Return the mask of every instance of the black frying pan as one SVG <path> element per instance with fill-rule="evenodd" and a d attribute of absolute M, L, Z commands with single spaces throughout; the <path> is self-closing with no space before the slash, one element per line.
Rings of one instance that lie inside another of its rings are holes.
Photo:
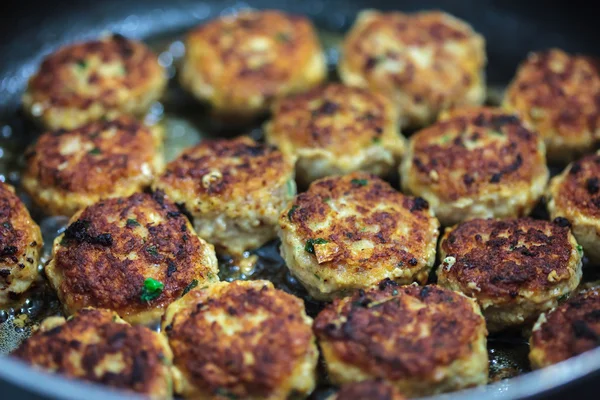
<path fill-rule="evenodd" d="M 19 113 L 20 96 L 25 87 L 27 79 L 34 71 L 43 56 L 63 44 L 77 40 L 96 37 L 103 31 L 110 30 L 130 37 L 144 39 L 172 34 L 178 34 L 203 21 L 240 7 L 276 8 L 309 16 L 319 28 L 342 32 L 348 28 L 357 12 L 364 8 L 410 11 L 435 8 L 441 8 L 469 22 L 486 38 L 488 58 L 488 84 L 501 87 L 510 80 L 518 63 L 529 51 L 557 47 L 570 51 L 600 55 L 600 47 L 597 43 L 597 14 L 586 7 L 587 3 L 581 0 L 554 2 L 550 1 L 478 0 L 415 1 L 411 0 L 381 1 L 373 0 L 336 1 L 314 0 L 292 1 L 250 1 L 246 3 L 231 1 L 147 0 L 106 0 L 90 3 L 83 1 L 42 1 L 23 0 L 11 2 L 2 13 L 0 55 L 0 146 L 4 151 L 8 142 L 3 137 L 9 133 L 19 136 L 25 142 L 29 140 L 30 128 Z M 600 349 L 546 369 L 472 390 L 443 396 L 449 399 L 527 399 L 598 398 L 595 380 L 600 379 Z M 110 399 L 123 397 L 107 389 L 37 372 L 13 360 L 0 357 L 0 399 Z"/>

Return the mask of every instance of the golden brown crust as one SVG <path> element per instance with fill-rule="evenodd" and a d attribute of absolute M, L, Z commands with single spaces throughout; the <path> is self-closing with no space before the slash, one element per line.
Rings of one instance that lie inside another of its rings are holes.
<path fill-rule="evenodd" d="M 562 176 L 560 183 L 560 187 L 553 191 L 553 199 L 557 210 L 569 210 L 569 213 L 580 213 L 588 217 L 595 218 L 600 218 L 600 153 L 586 156 L 572 164 Z"/>
<path fill-rule="evenodd" d="M 535 368 L 539 368 L 554 364 L 600 346 L 600 288 L 587 290 L 571 298 L 564 304 L 546 314 L 541 320 L 541 324 L 534 329 L 530 342 L 531 348 L 530 359 Z"/>
<path fill-rule="evenodd" d="M 313 371 L 316 364 L 316 350 L 310 325 L 311 321 L 304 313 L 304 304 L 300 299 L 275 289 L 269 281 L 235 281 L 216 284 L 205 290 L 194 290 L 169 308 L 163 327 L 174 353 L 174 363 L 194 386 L 193 392 L 203 393 L 205 398 L 287 398 L 293 388 L 288 381 L 300 362 L 311 352 L 315 352 Z"/>
<path fill-rule="evenodd" d="M 453 263 L 443 263 L 438 274 L 443 281 L 451 281 L 459 287 L 461 292 L 478 299 L 492 299 L 496 305 L 510 302 L 523 293 L 538 293 L 548 291 L 571 280 L 574 273 L 572 264 L 573 240 L 568 227 L 555 223 L 527 218 L 502 220 L 476 219 L 465 222 L 446 232 L 440 244 L 440 251 L 443 257 L 454 257 Z"/>
<path fill-rule="evenodd" d="M 64 234 L 55 239 L 52 262 L 46 266 L 46 272 L 68 312 L 88 306 L 107 308 L 116 311 L 126 320 L 133 320 L 137 314 L 152 310 L 161 310 L 181 296 L 184 290 L 194 282 L 201 285 L 218 279 L 216 261 L 213 248 L 197 236 L 186 217 L 159 191 L 152 195 L 139 193 L 126 198 L 107 199 L 86 208 L 74 215 Z M 143 300 L 144 281 L 151 277 L 165 285 L 158 298 Z"/>
<path fill-rule="evenodd" d="M 142 326 L 131 326 L 119 320 L 117 314 L 107 310 L 82 309 L 72 319 L 51 324 L 47 330 L 43 328 L 23 343 L 12 355 L 38 368 L 63 375 L 151 396 L 155 398 L 170 398 L 170 378 L 167 364 L 171 362 L 171 354 L 159 335 Z"/>
<path fill-rule="evenodd" d="M 478 107 L 453 110 L 437 123 L 420 131 L 411 138 L 411 176 L 405 179 L 410 181 L 409 186 L 426 186 L 443 201 L 455 201 L 463 197 L 478 196 L 495 192 L 506 186 L 528 189 L 537 176 L 547 174 L 543 147 L 537 135 L 523 126 L 515 115 L 493 108 Z"/>
<path fill-rule="evenodd" d="M 392 385 L 384 381 L 376 380 L 367 380 L 367 381 L 345 384 L 340 389 L 332 398 L 332 400 L 405 400 L 406 398 Z"/>
<path fill-rule="evenodd" d="M 598 60 L 579 55 L 570 55 L 556 48 L 548 51 L 533 53 L 521 64 L 513 81 L 506 91 L 505 106 L 521 114 L 524 121 L 530 124 L 546 140 L 550 158 L 561 158 L 555 153 L 568 152 L 572 147 L 578 154 L 593 147 L 594 141 L 600 139 L 600 73 Z M 564 159 L 572 158 L 572 154 Z"/>

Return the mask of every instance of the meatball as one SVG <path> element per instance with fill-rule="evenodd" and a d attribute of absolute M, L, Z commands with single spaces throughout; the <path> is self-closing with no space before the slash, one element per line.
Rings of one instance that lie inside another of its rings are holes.
<path fill-rule="evenodd" d="M 529 358 L 533 369 L 542 368 L 570 358 L 600 346 L 600 286 L 582 292 L 551 311 L 540 316 L 534 328 L 530 341 L 530 349 Z"/>
<path fill-rule="evenodd" d="M 128 196 L 143 189 L 152 183 L 154 175 L 161 173 L 164 167 L 159 134 L 132 118 L 123 116 L 111 121 L 102 121 L 92 122 L 69 131 L 61 130 L 50 131 L 41 135 L 36 143 L 29 148 L 25 155 L 27 165 L 22 180 L 23 187 L 38 205 L 46 212 L 51 214 L 71 216 L 80 209 L 108 197 Z"/>
<path fill-rule="evenodd" d="M 167 82 L 165 69 L 160 66 L 156 55 L 142 43 L 114 34 L 100 39 L 66 46 L 59 49 L 45 58 L 36 74 L 30 80 L 22 100 L 25 112 L 48 129 L 73 129 L 86 123 L 107 117 L 111 118 L 123 114 L 144 115 L 152 103 L 161 97 Z"/>
<path fill-rule="evenodd" d="M 338 392 L 327 399 L 330 400 L 405 400 L 406 398 L 398 392 L 398 391 L 394 386 L 387 382 L 380 380 L 368 380 L 366 381 L 348 383 L 342 386 Z"/>
<path fill-rule="evenodd" d="M 87 308 L 79 311 L 71 318 L 57 317 L 49 317 L 42 322 L 39 330 L 16 350 L 12 355 L 40 369 L 72 378 L 80 379 L 143 395 L 153 399 L 172 399 L 172 389 L 170 367 L 172 360 L 172 353 L 165 338 L 145 327 L 129 325 L 115 313 L 108 310 Z"/>
<path fill-rule="evenodd" d="M 200 100 L 209 103 L 214 116 L 227 122 L 239 123 L 246 120 L 250 120 L 267 112 L 275 98 L 292 93 L 305 90 L 322 82 L 327 75 L 325 58 L 314 29 L 309 20 L 301 16 L 285 14 L 279 11 L 247 11 L 208 22 L 191 31 L 186 38 L 186 52 L 180 72 L 181 84 Z"/>
<path fill-rule="evenodd" d="M 198 237 L 186 217 L 159 191 L 152 195 L 138 193 L 126 198 L 113 198 L 101 201 L 80 211 L 73 216 L 67 229 L 54 241 L 52 258 L 45 268 L 46 274 L 68 314 L 88 306 L 111 309 L 130 323 L 150 323 L 160 318 L 168 305 L 195 286 L 203 286 L 218 281 L 218 268 L 213 246 Z"/>
<path fill-rule="evenodd" d="M 330 378 L 336 385 L 373 379 L 383 379 L 396 386 L 400 392 L 409 397 L 421 397 L 487 383 L 488 373 L 488 358 L 486 346 L 486 325 L 476 302 L 462 294 L 436 286 L 398 286 L 394 281 L 384 280 L 376 288 L 365 291 L 360 290 L 351 297 L 336 300 L 325 308 L 315 319 L 314 330 L 317 336 Z"/>
<path fill-rule="evenodd" d="M 346 295 L 357 289 L 373 287 L 385 277 L 403 283 L 418 282 L 424 284 L 434 263 L 439 224 L 423 199 L 404 196 L 378 177 L 365 173 L 357 172 L 345 176 L 324 178 L 312 183 L 307 192 L 299 194 L 280 216 L 281 254 L 291 272 L 315 299 L 326 300 Z"/>
<path fill-rule="evenodd" d="M 275 145 L 290 158 L 297 158 L 296 168 L 298 180 L 305 185 L 317 179 L 333 175 L 344 174 L 359 170 L 382 176 L 387 174 L 397 165 L 404 150 L 405 140 L 400 133 L 397 123 L 397 114 L 392 104 L 382 95 L 360 88 L 344 86 L 339 84 L 329 84 L 312 90 L 306 93 L 285 98 L 275 105 L 273 118 L 265 127 L 267 141 Z"/>
<path fill-rule="evenodd" d="M 476 219 L 465 222 L 447 230 L 440 243 L 439 255 L 443 261 L 437 272 L 439 285 L 465 294 L 477 300 L 486 319 L 488 330 L 492 332 L 533 323 L 539 314 L 556 306 L 559 299 L 569 295 L 579 284 L 582 274 L 582 251 L 567 227 L 546 221 L 523 218 L 503 220 Z"/>
<path fill-rule="evenodd" d="M 600 263 L 600 151 L 594 155 L 589 155 L 572 164 L 561 174 L 553 178 L 550 183 L 547 196 L 547 204 L 549 212 L 552 218 L 565 225 L 570 225 L 573 233 L 579 244 L 583 246 L 586 256 L 595 264 Z"/>
<path fill-rule="evenodd" d="M 177 159 L 167 165 L 164 175 L 155 182 L 154 186 L 164 191 L 174 201 L 184 205 L 194 219 L 194 225 L 199 235 L 216 246 L 218 250 L 234 255 L 239 255 L 248 250 L 257 248 L 276 237 L 276 227 L 279 214 L 296 192 L 293 162 L 273 147 L 257 143 L 249 137 L 241 137 L 231 140 L 206 140 L 182 153 Z"/>
<path fill-rule="evenodd" d="M 407 154 L 401 165 L 402 187 L 404 191 L 424 198 L 429 202 L 442 225 L 449 226 L 468 219 L 495 217 L 499 218 L 525 216 L 532 210 L 545 190 L 549 175 L 545 160 L 544 144 L 539 136 L 526 128 L 516 116 L 493 108 L 469 108 L 454 111 L 444 116 L 435 124 L 418 132 L 410 139 Z"/>
<path fill-rule="evenodd" d="M 20 294 L 26 291 L 38 277 L 38 265 L 43 242 L 40 229 L 31 217 L 28 211 L 16 194 L 14 188 L 0 181 L 0 308 L 18 299 Z"/>
<path fill-rule="evenodd" d="M 478 34 L 466 23 L 446 13 L 435 11 L 406 14 L 398 12 L 381 13 L 370 10 L 359 13 L 357 20 L 344 41 L 338 68 L 342 81 L 349 85 L 367 87 L 383 92 L 393 100 L 399 112 L 401 126 L 418 127 L 432 123 L 441 111 L 456 106 L 481 104 L 485 98 L 484 68 L 486 63 L 485 42 L 482 36 Z"/>
<path fill-rule="evenodd" d="M 557 49 L 547 51 L 531 53 L 518 69 L 516 76 L 506 91 L 504 105 L 507 109 L 518 112 L 524 121 L 534 128 L 545 140 L 549 161 L 555 163 L 566 163 L 575 159 L 584 153 L 592 151 L 600 136 L 600 73 L 598 60 L 579 55 L 570 55 Z"/>
<path fill-rule="evenodd" d="M 193 290 L 168 308 L 162 326 L 174 354 L 174 371 L 175 391 L 186 398 L 203 399 L 287 399 L 291 394 L 303 399 L 315 388 L 315 375 L 318 353 L 311 327 L 312 319 L 305 314 L 304 305 L 300 299 L 274 288 L 271 282 L 258 280 L 216 284 L 204 289 Z"/>

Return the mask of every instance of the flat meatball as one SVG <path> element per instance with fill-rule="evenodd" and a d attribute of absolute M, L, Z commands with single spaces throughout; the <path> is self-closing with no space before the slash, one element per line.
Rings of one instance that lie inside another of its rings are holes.
<path fill-rule="evenodd" d="M 279 214 L 296 192 L 293 162 L 273 147 L 258 143 L 248 137 L 240 137 L 232 140 L 205 140 L 196 146 L 186 150 L 175 160 L 168 164 L 164 175 L 155 182 L 154 187 L 164 191 L 171 199 L 179 204 L 183 204 L 193 217 L 195 228 L 199 235 L 216 246 L 218 250 L 237 256 L 248 250 L 257 248 L 276 237 L 276 226 Z"/>
<path fill-rule="evenodd" d="M 344 86 L 339 84 L 329 84 L 298 95 L 288 97 L 278 102 L 274 108 L 272 120 L 264 126 L 267 141 L 275 145 L 290 158 L 297 158 L 296 173 L 299 181 L 305 186 L 317 179 L 328 176 L 344 174 L 360 170 L 382 176 L 386 175 L 397 165 L 404 150 L 405 140 L 399 130 L 396 111 L 390 101 L 380 94 L 360 88 Z"/>
<path fill-rule="evenodd" d="M 187 218 L 159 191 L 152 195 L 138 193 L 126 198 L 113 198 L 101 201 L 80 211 L 73 216 L 67 229 L 54 240 L 52 259 L 45 267 L 46 274 L 52 286 L 56 291 L 66 313 L 71 314 L 82 308 L 90 306 L 114 310 L 128 322 L 143 324 L 154 322 L 162 316 L 167 306 L 195 286 L 203 286 L 218 281 L 218 268 L 213 246 L 197 236 Z"/>
<path fill-rule="evenodd" d="M 328 300 L 350 294 L 353 290 L 372 287 L 386 277 L 403 284 L 417 282 L 424 284 L 434 263 L 439 224 L 424 199 L 405 196 L 394 189 L 387 183 L 374 175 L 357 172 L 345 176 L 325 178 L 314 182 L 306 192 L 299 194 L 281 215 L 279 235 L 281 242 L 281 253 L 290 271 L 308 291 L 310 295 L 319 300 Z"/>
<path fill-rule="evenodd" d="M 529 358 L 533 369 L 539 369 L 560 362 L 600 346 L 600 287 L 586 290 L 549 312 L 540 316 L 534 328 L 530 341 L 530 349 Z"/>
<path fill-rule="evenodd" d="M 22 99 L 25 112 L 29 114 L 47 129 L 73 129 L 86 123 L 104 118 L 113 118 L 118 115 L 127 114 L 142 116 L 147 112 L 151 104 L 160 98 L 166 86 L 167 81 L 165 69 L 160 66 L 156 55 L 143 43 L 125 38 L 117 33 L 96 40 L 64 46 L 45 58 L 36 74 L 31 77 L 26 91 Z"/>
<path fill-rule="evenodd" d="M 547 206 L 551 217 L 560 223 L 571 227 L 573 233 L 579 244 L 583 246 L 586 255 L 592 263 L 596 264 L 600 263 L 600 151 L 594 155 L 589 155 L 572 164 L 562 173 L 551 180 L 547 194 Z"/>
<path fill-rule="evenodd" d="M 235 15 L 227 16 L 206 23 L 191 31 L 186 37 L 186 52 L 180 72 L 181 84 L 197 98 L 209 104 L 214 116 L 229 122 L 237 123 L 254 118 L 267 112 L 275 98 L 292 93 L 303 91 L 324 81 L 326 74 L 325 58 L 313 26 L 307 18 L 278 11 L 267 10 L 263 11 L 245 11 Z"/>
<path fill-rule="evenodd" d="M 338 68 L 342 81 L 350 85 L 370 88 L 385 93 L 393 100 L 398 110 L 401 126 L 420 127 L 432 123 L 441 111 L 457 106 L 482 104 L 485 98 L 484 68 L 486 63 L 485 44 L 483 37 L 474 31 L 467 23 L 441 11 L 432 11 L 407 14 L 396 12 L 382 13 L 368 9 L 360 13 L 354 25 L 344 40 Z"/>
<path fill-rule="evenodd" d="M 378 288 L 356 293 L 351 297 L 335 300 L 316 317 L 314 327 L 330 378 L 335 385 L 374 379 L 383 379 L 394 385 L 400 392 L 409 397 L 421 397 L 486 384 L 488 376 L 488 361 L 485 322 L 475 301 L 459 293 L 436 286 L 398 286 L 394 281 L 386 280 L 380 283 Z"/>
<path fill-rule="evenodd" d="M 461 292 L 477 300 L 486 319 L 488 330 L 494 332 L 507 328 L 531 325 L 539 315 L 557 305 L 559 300 L 567 296 L 576 289 L 582 277 L 582 250 L 567 227 L 546 221 L 523 218 L 506 220 L 476 219 L 468 221 L 446 230 L 440 244 L 439 252 L 442 263 L 437 272 L 439 285 Z"/>
<path fill-rule="evenodd" d="M 130 117 L 121 116 L 114 120 L 92 122 L 75 129 L 68 131 L 61 129 L 44 133 L 25 153 L 26 165 L 22 181 L 23 187 L 33 199 L 48 214 L 71 216 L 80 209 L 107 197 L 125 197 L 142 190 L 151 184 L 155 175 L 160 174 L 165 167 L 160 142 L 160 132 L 146 126 Z"/>
<path fill-rule="evenodd" d="M 573 160 L 587 152 L 593 151 L 595 145 L 600 139 L 600 65 L 597 60 L 585 56 L 568 54 L 561 50 L 553 49 L 548 51 L 531 53 L 520 66 L 515 77 L 506 92 L 504 102 L 506 108 L 520 114 L 524 121 L 528 124 L 544 138 L 550 162 L 563 164 Z"/>
<path fill-rule="evenodd" d="M 13 187 L 0 181 L 0 308 L 10 305 L 13 301 L 18 299 L 20 294 L 25 292 L 39 278 L 38 265 L 43 241 L 39 226 L 34 222 L 25 206 L 17 196 Z"/>
<path fill-rule="evenodd" d="M 545 160 L 544 144 L 539 136 L 525 127 L 515 115 L 493 108 L 467 108 L 455 110 L 445 115 L 435 124 L 420 131 L 411 137 L 406 155 L 401 166 L 401 183 L 404 191 L 423 198 L 429 202 L 442 225 L 450 226 L 468 219 L 496 217 L 501 218 L 527 216 L 544 192 L 549 175 Z"/>
<path fill-rule="evenodd" d="M 355 382 L 344 384 L 338 392 L 328 398 L 328 400 L 404 400 L 406 399 L 394 386 L 387 382 L 380 380 L 366 380 L 368 381 Z"/>
<path fill-rule="evenodd" d="M 172 399 L 172 381 L 170 369 L 172 361 L 172 353 L 165 338 L 161 335 L 145 327 L 129 325 L 114 312 L 107 310 L 87 308 L 79 311 L 71 318 L 57 317 L 49 317 L 42 322 L 40 329 L 22 344 L 12 355 L 41 370 L 108 386 L 154 399 Z"/>
<path fill-rule="evenodd" d="M 193 290 L 168 308 L 162 326 L 174 354 L 174 372 L 175 392 L 186 398 L 203 399 L 286 399 L 293 395 L 303 399 L 315 389 L 315 373 L 318 355 L 315 339 L 311 329 L 312 319 L 305 314 L 304 305 L 300 299 L 274 288 L 271 282 L 258 280 L 216 284 L 204 289 Z"/>

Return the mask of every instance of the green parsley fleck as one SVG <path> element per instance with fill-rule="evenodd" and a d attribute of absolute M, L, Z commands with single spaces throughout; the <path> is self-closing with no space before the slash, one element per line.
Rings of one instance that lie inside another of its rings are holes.
<path fill-rule="evenodd" d="M 582 246 L 578 244 L 576 247 L 578 253 L 581 255 L 583 254 L 583 248 Z"/>
<path fill-rule="evenodd" d="M 97 147 L 95 147 L 89 151 L 88 154 L 95 155 L 99 155 L 103 152 Z"/>
<path fill-rule="evenodd" d="M 5 222 L 2 224 L 4 228 L 8 229 L 12 229 L 12 224 L 9 222 Z"/>
<path fill-rule="evenodd" d="M 396 296 L 397 294 L 398 296 L 398 292 L 399 293 L 397 289 L 395 289 L 392 291 L 392 295 Z"/>
<path fill-rule="evenodd" d="M 126 222 L 126 227 L 135 227 L 140 226 L 139 222 L 135 219 L 129 218 Z"/>
<path fill-rule="evenodd" d="M 329 203 L 331 200 L 331 198 L 329 197 L 325 197 L 324 199 L 323 197 L 323 202 L 325 203 Z"/>
<path fill-rule="evenodd" d="M 141 292 L 140 299 L 145 302 L 148 302 L 155 299 L 159 297 L 162 292 L 164 287 L 163 283 L 153 278 L 146 278 L 143 286 Z"/>
<path fill-rule="evenodd" d="M 87 61 L 81 59 L 77 61 L 76 64 L 79 68 L 84 69 L 87 67 Z"/>
<path fill-rule="evenodd" d="M 381 138 L 379 137 L 374 137 L 372 140 L 373 143 L 377 145 L 381 144 Z"/>
<path fill-rule="evenodd" d="M 403 267 L 404 263 L 405 262 L 401 261 L 397 263 L 397 267 Z"/>
<path fill-rule="evenodd" d="M 304 248 L 306 252 L 313 254 L 314 254 L 314 245 L 317 244 L 325 244 L 329 242 L 325 239 L 319 238 L 315 238 L 317 239 L 309 239 L 306 243 Z"/>
<path fill-rule="evenodd" d="M 352 179 L 351 182 L 352 185 L 357 186 L 365 186 L 368 184 L 368 180 L 366 179 Z"/>
<path fill-rule="evenodd" d="M 450 134 L 446 134 L 441 137 L 441 143 L 443 144 L 447 144 L 452 138 Z"/>
<path fill-rule="evenodd" d="M 291 179 L 287 181 L 286 185 L 287 193 L 288 197 L 292 197 L 295 196 L 297 188 L 296 189 L 296 184 L 294 180 Z"/>
<path fill-rule="evenodd" d="M 317 273 L 313 273 L 313 274 L 318 280 L 322 280 L 322 279 Z"/>
<path fill-rule="evenodd" d="M 288 220 L 290 220 L 291 222 L 294 213 L 298 208 L 298 206 L 297 205 L 293 205 L 288 212 Z"/>
<path fill-rule="evenodd" d="M 158 256 L 158 251 L 156 247 L 157 246 L 150 246 L 146 248 L 146 251 L 153 256 Z"/>
<path fill-rule="evenodd" d="M 238 398 L 238 396 L 230 392 L 226 389 L 222 388 L 218 388 L 215 393 L 216 394 L 219 396 L 225 397 L 232 400 L 237 400 Z"/>
<path fill-rule="evenodd" d="M 276 36 L 276 40 L 282 43 L 286 43 L 290 41 L 291 39 L 291 35 L 287 33 L 283 32 L 279 32 Z"/>
<path fill-rule="evenodd" d="M 490 134 L 497 136 L 504 136 L 504 133 L 500 131 L 497 131 L 494 130 L 490 131 Z"/>
<path fill-rule="evenodd" d="M 182 295 L 183 296 L 189 292 L 193 289 L 198 286 L 198 280 L 195 279 L 183 290 Z"/>
<path fill-rule="evenodd" d="M 566 301 L 569 297 L 569 293 L 568 293 L 561 295 L 557 300 L 562 303 L 562 302 Z"/>

